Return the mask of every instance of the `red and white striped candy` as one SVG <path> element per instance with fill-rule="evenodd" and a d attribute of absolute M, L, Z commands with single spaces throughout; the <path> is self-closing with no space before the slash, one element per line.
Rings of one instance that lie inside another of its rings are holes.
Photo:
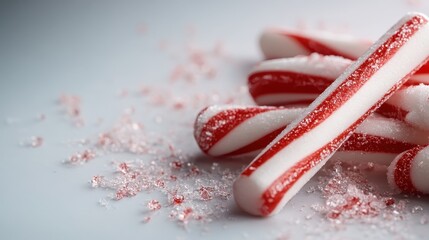
<path fill-rule="evenodd" d="M 319 53 L 325 55 L 334 55 L 343 57 L 354 60 L 360 57 L 372 45 L 372 41 L 360 39 L 348 35 L 344 35 L 321 31 L 314 31 L 300 32 L 275 29 L 268 29 L 263 32 L 260 38 L 260 47 L 266 59 L 270 59 L 292 57 L 299 55 L 307 55 L 311 53 Z"/>
<path fill-rule="evenodd" d="M 359 125 L 385 101 L 419 68 L 426 62 L 429 55 L 429 31 L 428 20 L 424 15 L 416 14 L 408 14 L 395 25 L 362 56 L 354 63 L 329 87 L 295 120 L 266 147 L 241 174 L 234 183 L 233 189 L 236 202 L 243 210 L 254 215 L 267 216 L 277 213 L 327 161 L 332 155 L 348 138 Z"/>
<path fill-rule="evenodd" d="M 256 153 L 266 146 L 289 124 L 304 111 L 304 108 L 291 108 L 247 106 L 210 106 L 199 113 L 195 122 L 194 134 L 196 141 L 201 149 L 207 154 L 214 157 L 235 156 L 246 154 Z M 415 146 L 428 144 L 429 134 L 426 132 L 419 131 L 399 121 L 378 116 L 373 115 L 361 124 L 343 146 L 334 154 L 333 158 L 343 161 L 364 162 L 372 162 L 387 165 L 400 153 Z"/>
<path fill-rule="evenodd" d="M 407 85 L 417 85 L 422 83 L 426 85 L 429 85 L 429 63 L 426 63 L 417 71 L 411 76 L 407 83 Z"/>
<path fill-rule="evenodd" d="M 357 38 L 349 35 L 345 35 L 324 31 L 306 31 L 301 32 L 276 29 L 267 29 L 261 34 L 260 41 L 260 47 L 266 59 L 288 58 L 300 55 L 308 55 L 312 53 L 318 53 L 324 55 L 331 55 L 340 56 L 349 59 L 355 60 L 361 56 L 371 45 L 372 41 Z M 420 68 L 408 82 L 429 83 L 429 64 Z"/>
<path fill-rule="evenodd" d="M 425 85 L 421 85 L 413 86 L 408 86 L 395 93 L 388 101 L 379 108 L 377 112 L 385 116 L 395 118 L 399 120 L 403 121 L 409 124 L 414 127 L 428 131 L 429 129 L 429 85 Z"/>
<path fill-rule="evenodd" d="M 250 74 L 248 78 L 249 92 L 258 105 L 287 106 L 288 105 L 308 105 L 334 81 L 352 62 L 341 57 L 331 56 L 325 56 L 314 53 L 308 56 L 300 56 L 292 58 L 269 60 L 264 62 L 255 68 Z M 429 95 L 429 85 L 423 85 L 415 86 L 420 81 L 429 82 L 429 74 L 414 74 L 402 89 L 397 92 L 381 106 L 378 112 L 386 116 L 395 118 L 404 121 L 412 126 L 426 130 L 429 130 Z M 426 70 L 426 65 L 422 70 Z"/>
<path fill-rule="evenodd" d="M 394 188 L 399 190 L 405 193 L 420 194 L 429 194 L 429 183 L 428 179 L 429 169 L 429 147 L 418 146 L 412 149 L 408 150 L 401 154 L 397 156 L 391 164 L 388 169 L 388 181 L 390 185 Z"/>
<path fill-rule="evenodd" d="M 326 56 L 315 53 L 308 56 L 298 56 L 291 58 L 284 58 L 265 61 L 254 68 L 248 77 L 248 85 L 250 93 L 255 102 L 259 105 L 281 106 L 303 104 L 308 105 L 315 99 L 339 76 L 343 73 L 345 69 L 351 65 L 353 61 L 337 56 Z"/>
<path fill-rule="evenodd" d="M 202 151 L 211 156 L 229 156 L 240 155 L 260 150 L 269 144 L 287 125 L 298 117 L 302 113 L 303 109 L 286 109 L 274 107 L 260 107 L 256 106 L 250 107 L 226 106 L 212 106 L 204 109 L 197 116 L 194 127 L 194 136 L 198 144 Z"/>

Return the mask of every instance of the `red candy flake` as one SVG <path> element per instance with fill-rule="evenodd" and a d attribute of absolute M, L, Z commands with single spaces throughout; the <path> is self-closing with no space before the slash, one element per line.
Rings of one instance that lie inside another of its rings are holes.
<path fill-rule="evenodd" d="M 181 169 L 183 166 L 183 162 L 181 161 L 174 161 L 170 163 L 170 166 L 174 169 Z"/>
<path fill-rule="evenodd" d="M 173 108 L 177 110 L 181 110 L 181 109 L 185 108 L 186 104 L 185 103 L 182 99 L 180 99 L 176 100 L 173 104 Z"/>
<path fill-rule="evenodd" d="M 95 188 L 98 187 L 102 186 L 102 181 L 103 183 L 104 178 L 103 176 L 95 175 L 97 176 L 93 176 L 91 180 L 91 186 Z"/>
<path fill-rule="evenodd" d="M 123 173 L 128 173 L 130 169 L 129 168 L 128 164 L 124 162 L 120 163 L 118 166 L 118 170 Z"/>
<path fill-rule="evenodd" d="M 198 167 L 194 166 L 190 167 L 190 171 L 189 169 L 191 175 L 196 175 L 200 174 L 200 171 Z"/>
<path fill-rule="evenodd" d="M 186 223 L 191 216 L 193 212 L 192 208 L 188 207 L 186 208 L 178 215 L 178 219 L 181 221 Z"/>
<path fill-rule="evenodd" d="M 385 201 L 386 206 L 391 206 L 395 204 L 395 199 L 391 198 L 387 198 Z"/>
<path fill-rule="evenodd" d="M 160 205 L 159 201 L 155 200 L 152 200 L 147 203 L 147 208 L 152 211 L 155 211 L 161 209 L 161 203 Z"/>
<path fill-rule="evenodd" d="M 104 147 L 102 146 L 107 146 L 113 143 L 111 142 L 113 141 L 111 137 L 108 133 L 103 133 L 99 135 L 98 142 L 97 142 L 99 146 Z"/>
<path fill-rule="evenodd" d="M 201 200 L 207 201 L 212 199 L 212 194 L 214 190 L 214 189 L 210 187 L 206 187 L 202 186 L 201 188 L 200 186 L 199 192 Z"/>
<path fill-rule="evenodd" d="M 125 186 L 117 190 L 115 197 L 116 197 L 116 200 L 120 200 L 126 197 L 131 197 L 136 195 L 140 190 L 133 187 Z"/>
<path fill-rule="evenodd" d="M 185 199 L 183 195 L 177 195 L 177 194 L 173 196 L 172 201 L 173 205 L 179 205 L 183 203 Z"/>
<path fill-rule="evenodd" d="M 76 153 L 70 156 L 66 162 L 66 163 L 75 164 L 82 164 L 87 162 L 95 158 L 96 157 L 96 153 L 92 150 L 91 149 L 87 149 L 83 151 L 79 153 L 79 152 Z"/>
<path fill-rule="evenodd" d="M 349 221 L 358 220 L 364 223 L 372 223 L 374 219 L 381 219 L 381 221 L 393 221 L 402 220 L 405 213 L 405 201 L 397 201 L 389 196 L 385 196 L 378 192 L 375 187 L 369 184 L 366 174 L 376 171 L 376 167 L 368 169 L 366 165 L 359 167 L 353 167 L 343 163 L 335 163 L 335 164 L 322 170 L 322 172 L 328 175 L 319 177 L 319 188 L 325 201 L 324 205 L 314 205 L 312 209 L 326 216 L 327 219 L 337 224 L 341 224 Z"/>
<path fill-rule="evenodd" d="M 42 146 L 44 141 L 45 140 L 41 137 L 37 136 L 33 136 L 33 138 L 32 136 L 27 144 L 29 146 L 33 148 L 37 148 Z"/>
<path fill-rule="evenodd" d="M 89 150 L 84 150 L 81 154 L 81 156 L 82 160 L 86 162 L 94 158 L 95 158 L 96 154 L 91 150 L 87 149 Z"/>
<path fill-rule="evenodd" d="M 81 116 L 81 101 L 79 97 L 74 95 L 62 94 L 59 99 L 59 103 L 62 107 L 64 112 L 70 117 L 72 121 L 75 126 L 80 127 L 84 125 L 84 122 L 82 117 Z"/>
<path fill-rule="evenodd" d="M 116 200 L 119 200 L 123 199 L 123 198 L 128 196 L 127 190 L 125 189 L 119 189 L 116 193 Z"/>
<path fill-rule="evenodd" d="M 157 181 L 156 179 L 155 185 L 156 187 L 161 188 L 165 188 L 165 182 L 163 180 L 159 179 Z"/>
<path fill-rule="evenodd" d="M 146 216 L 145 218 L 144 216 L 143 223 L 149 223 L 151 221 L 151 217 L 150 216 Z"/>

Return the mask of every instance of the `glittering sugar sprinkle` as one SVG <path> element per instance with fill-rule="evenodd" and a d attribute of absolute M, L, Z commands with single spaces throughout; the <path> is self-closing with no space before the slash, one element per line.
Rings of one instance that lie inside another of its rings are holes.
<path fill-rule="evenodd" d="M 33 136 L 31 137 L 30 137 L 21 143 L 21 145 L 26 147 L 37 148 L 42 146 L 44 142 L 44 141 L 43 137 L 37 136 Z"/>
<path fill-rule="evenodd" d="M 98 149 L 106 154 L 110 152 L 128 152 L 135 153 L 136 158 L 128 161 L 112 162 L 112 170 L 110 174 L 93 176 L 90 182 L 92 187 L 111 190 L 110 200 L 119 200 L 137 195 L 144 192 L 148 193 L 156 191 L 165 197 L 148 201 L 146 205 L 147 211 L 144 222 L 149 222 L 153 217 L 152 212 L 163 209 L 167 211 L 170 219 L 181 224 L 185 225 L 193 221 L 210 222 L 229 210 L 228 206 L 232 200 L 231 190 L 232 182 L 238 174 L 240 169 L 234 170 L 220 167 L 217 163 L 207 164 L 198 163 L 195 156 L 189 156 L 163 138 L 145 138 L 146 134 L 141 132 L 138 124 L 127 118 L 126 124 L 120 124 L 103 134 L 102 145 L 98 139 Z M 106 135 L 110 137 L 105 141 Z"/>
<path fill-rule="evenodd" d="M 342 166 L 345 164 L 336 163 L 333 167 L 331 172 L 326 176 L 319 178 L 319 190 L 322 194 L 325 200 L 325 204 L 312 206 L 315 210 L 321 212 L 328 219 L 334 223 L 340 224 L 350 220 L 360 219 L 365 221 L 380 216 L 384 219 L 389 220 L 402 220 L 405 206 L 405 201 L 398 201 L 391 197 L 392 194 L 380 194 L 368 181 L 357 166 Z"/>
<path fill-rule="evenodd" d="M 91 149 L 86 149 L 81 152 L 77 152 L 73 154 L 68 158 L 66 159 L 65 163 L 74 164 L 82 164 L 87 162 L 95 158 L 96 157 L 96 153 Z"/>
<path fill-rule="evenodd" d="M 224 44 L 221 42 L 217 42 L 212 49 L 208 50 L 201 48 L 194 44 L 189 44 L 185 47 L 185 51 L 180 62 L 171 70 L 170 77 L 170 82 L 181 81 L 186 81 L 190 83 L 194 83 L 203 79 L 211 79 L 215 78 L 217 74 L 217 70 L 214 63 L 218 58 L 224 57 Z M 167 51 L 166 47 L 163 49 Z M 180 59 L 177 55 L 176 57 Z"/>
<path fill-rule="evenodd" d="M 155 218 L 166 218 L 182 226 L 187 226 L 191 223 L 207 223 L 225 216 L 230 210 L 233 204 L 232 193 L 232 183 L 242 168 L 242 164 L 232 164 L 233 167 L 222 166 L 210 160 L 202 159 L 200 150 L 193 144 L 192 129 L 197 112 L 208 105 L 226 103 L 249 103 L 247 88 L 239 84 L 231 84 L 231 88 L 227 92 L 217 84 L 205 91 L 200 91 L 215 81 L 218 71 L 217 64 L 225 59 L 224 45 L 219 42 L 208 50 L 198 47 L 194 44 L 188 43 L 179 57 L 174 50 L 171 43 L 163 45 L 161 52 L 171 55 L 177 62 L 163 85 L 142 85 L 138 88 L 122 87 L 115 94 L 117 100 L 129 100 L 135 97 L 145 102 L 134 105 L 139 107 L 126 108 L 121 114 L 118 122 L 94 136 L 86 138 L 84 144 L 78 144 L 79 150 L 67 157 L 65 162 L 73 166 L 87 163 L 93 160 L 110 162 L 110 171 L 96 172 L 89 182 L 91 188 L 107 190 L 107 195 L 99 202 L 101 206 L 111 207 L 114 202 L 133 197 L 142 198 L 143 213 L 142 222 L 148 224 Z M 83 122 L 81 115 L 81 99 L 77 96 L 64 94 L 60 98 L 60 104 L 68 117 L 75 123 Z M 139 114 L 142 109 L 146 112 L 162 110 L 160 115 L 144 115 L 142 119 Z M 168 112 L 168 116 L 161 115 L 163 111 Z"/>
<path fill-rule="evenodd" d="M 316 192 L 320 193 L 323 199 L 323 203 L 313 204 L 311 207 L 315 212 L 320 214 L 327 220 L 333 224 L 336 229 L 346 228 L 348 224 L 357 222 L 388 231 L 399 236 L 406 238 L 410 237 L 408 231 L 403 231 L 404 226 L 406 221 L 409 221 L 411 215 L 420 215 L 421 219 L 425 219 L 425 215 L 422 215 L 423 208 L 418 205 L 414 206 L 410 204 L 408 200 L 399 198 L 393 192 L 384 190 L 389 189 L 384 181 L 377 186 L 375 179 L 367 180 L 373 176 L 384 176 L 386 171 L 385 166 L 380 166 L 372 164 L 353 165 L 349 165 L 345 163 L 336 162 L 329 165 L 322 169 L 321 174 L 318 179 L 318 187 L 309 189 L 308 192 L 312 194 Z"/>
<path fill-rule="evenodd" d="M 58 102 L 61 107 L 63 112 L 69 117 L 73 125 L 77 127 L 81 127 L 84 125 L 84 121 L 82 117 L 81 102 L 80 98 L 75 95 L 63 94 L 59 97 Z"/>
<path fill-rule="evenodd" d="M 152 137 L 148 137 L 144 129 L 144 124 L 133 120 L 130 115 L 124 115 L 121 119 L 119 123 L 111 129 L 105 132 L 100 133 L 97 140 L 96 145 L 98 148 L 104 150 L 108 152 L 125 152 L 139 154 L 145 154 L 151 152 L 150 146 L 148 146 L 147 139 L 149 138 L 153 139 Z"/>

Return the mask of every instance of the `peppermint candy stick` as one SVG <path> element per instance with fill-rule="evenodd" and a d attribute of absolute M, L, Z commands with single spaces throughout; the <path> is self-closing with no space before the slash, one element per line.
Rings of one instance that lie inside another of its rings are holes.
<path fill-rule="evenodd" d="M 396 157 L 389 167 L 387 173 L 389 185 L 395 189 L 399 189 L 401 191 L 405 193 L 418 194 L 429 194 L 429 183 L 428 179 L 429 167 L 429 147 L 419 146 L 412 149 L 408 150 L 401 154 Z"/>
<path fill-rule="evenodd" d="M 271 142 L 281 131 L 304 111 L 304 108 L 262 107 L 254 106 L 225 106 L 211 106 L 201 111 L 198 115 L 195 122 L 194 135 L 197 143 L 203 152 L 208 155 L 216 157 L 235 156 L 257 153 Z M 372 162 L 385 165 L 389 165 L 392 160 L 400 153 L 416 146 L 428 144 L 429 134 L 426 132 L 419 131 L 399 121 L 379 116 L 373 115 L 361 124 L 343 146 L 332 157 L 342 161 L 350 161 L 359 163 L 366 162 Z"/>
<path fill-rule="evenodd" d="M 248 77 L 248 85 L 250 93 L 255 102 L 259 105 L 281 106 L 302 104 L 307 105 L 313 101 L 339 76 L 354 62 L 351 60 L 336 56 L 326 56 L 315 53 L 308 56 L 297 56 L 297 57 L 268 60 L 261 63 L 252 70 Z"/>
<path fill-rule="evenodd" d="M 361 57 L 354 63 L 336 80 L 295 120 L 266 147 L 242 173 L 234 183 L 233 189 L 236 202 L 244 211 L 254 215 L 267 216 L 277 213 L 294 196 L 340 147 L 360 124 L 406 82 L 411 75 L 426 62 L 429 54 L 429 29 L 427 17 L 420 14 L 408 14 L 396 24 Z"/>
<path fill-rule="evenodd" d="M 424 130 L 429 131 L 429 85 L 425 85 L 421 84 L 416 86 L 407 86 L 397 92 L 390 98 L 379 108 L 377 112 L 385 116 L 394 118 L 402 121 L 416 128 Z"/>
<path fill-rule="evenodd" d="M 291 105 L 308 105 L 334 81 L 353 61 L 335 56 L 325 56 L 314 53 L 309 56 L 301 56 L 292 58 L 271 60 L 264 62 L 255 68 L 249 75 L 248 82 L 250 94 L 258 105 L 284 106 Z M 398 119 L 418 128 L 429 131 L 429 93 L 429 85 L 423 85 L 419 82 L 429 82 L 429 75 L 425 74 L 418 75 L 414 74 L 411 80 L 407 81 L 404 86 L 381 106 L 378 112 L 386 116 Z M 426 71 L 427 63 L 423 68 L 419 69 Z"/>
<path fill-rule="evenodd" d="M 370 40 L 360 39 L 350 35 L 339 34 L 326 31 L 298 31 L 275 29 L 267 29 L 261 34 L 260 41 L 260 47 L 266 59 L 288 58 L 300 55 L 308 55 L 312 53 L 318 53 L 324 55 L 333 55 L 342 57 L 348 59 L 355 60 L 361 56 L 374 43 Z M 426 65 L 418 70 L 408 82 L 423 82 L 429 85 L 429 65 Z"/>
<path fill-rule="evenodd" d="M 334 55 L 355 60 L 365 53 L 372 44 L 372 41 L 368 40 L 359 39 L 349 35 L 333 34 L 335 33 L 320 31 L 300 31 L 302 32 L 274 29 L 268 29 L 262 33 L 260 39 L 260 47 L 266 59 L 270 59 L 292 57 L 299 55 L 307 55 L 311 53 L 319 53 L 325 55 Z"/>

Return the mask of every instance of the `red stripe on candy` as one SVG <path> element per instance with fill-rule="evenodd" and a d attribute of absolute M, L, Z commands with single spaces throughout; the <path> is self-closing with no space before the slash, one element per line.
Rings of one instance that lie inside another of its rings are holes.
<path fill-rule="evenodd" d="M 301 46 L 305 48 L 310 52 L 315 52 L 319 53 L 323 55 L 332 55 L 341 56 L 349 59 L 356 60 L 356 57 L 340 52 L 322 43 L 310 38 L 301 35 L 290 33 L 285 33 L 286 36 L 290 37 L 300 44 Z"/>
<path fill-rule="evenodd" d="M 324 91 L 335 79 L 331 79 L 319 76 L 307 74 L 285 71 L 264 71 L 262 72 L 257 72 L 250 75 L 248 79 L 249 91 L 252 96 L 256 98 L 262 95 L 278 93 L 305 93 L 318 94 Z"/>
<path fill-rule="evenodd" d="M 262 216 L 266 216 L 270 214 L 275 208 L 279 203 L 288 190 L 297 182 L 302 175 L 311 169 L 323 159 L 326 151 L 331 152 L 334 150 L 340 139 L 341 138 L 337 138 L 320 149 L 312 153 L 289 169 L 285 172 L 271 184 L 263 194 L 262 197 L 263 203 L 261 209 L 260 209 Z M 343 132 L 342 139 L 346 139 L 347 136 Z M 320 159 L 318 161 L 314 159 Z"/>
<path fill-rule="evenodd" d="M 269 106 L 284 107 L 305 107 L 312 103 L 315 100 L 313 99 L 305 99 L 303 100 L 293 100 L 281 102 L 279 101 L 274 104 L 275 103 L 270 103 Z"/>
<path fill-rule="evenodd" d="M 217 114 L 211 118 L 207 122 L 203 127 L 200 135 L 198 139 L 199 144 L 203 151 L 207 153 L 217 142 L 228 134 L 232 130 L 246 120 L 266 111 L 274 110 L 275 108 L 265 107 L 267 108 L 254 108 L 238 109 L 234 109 L 223 111 Z"/>
<path fill-rule="evenodd" d="M 379 136 L 361 133 L 353 133 L 348 139 L 342 146 L 340 150 L 343 151 L 356 151 L 369 152 L 392 153 L 400 153 L 407 150 L 419 145 L 395 140 Z"/>
<path fill-rule="evenodd" d="M 384 103 L 376 112 L 386 117 L 397 119 L 401 121 L 404 121 L 408 113 L 409 112 L 399 107 L 386 103 Z"/>
<path fill-rule="evenodd" d="M 415 74 L 429 74 L 429 63 L 425 64 L 424 64 L 420 69 L 415 72 Z"/>
<path fill-rule="evenodd" d="M 397 163 L 394 170 L 394 181 L 398 188 L 405 192 L 417 194 L 421 193 L 414 187 L 414 185 L 411 179 L 411 168 L 412 162 L 416 156 L 424 147 L 423 146 L 419 146 L 417 147 L 405 152 L 400 158 L 397 162 Z"/>

